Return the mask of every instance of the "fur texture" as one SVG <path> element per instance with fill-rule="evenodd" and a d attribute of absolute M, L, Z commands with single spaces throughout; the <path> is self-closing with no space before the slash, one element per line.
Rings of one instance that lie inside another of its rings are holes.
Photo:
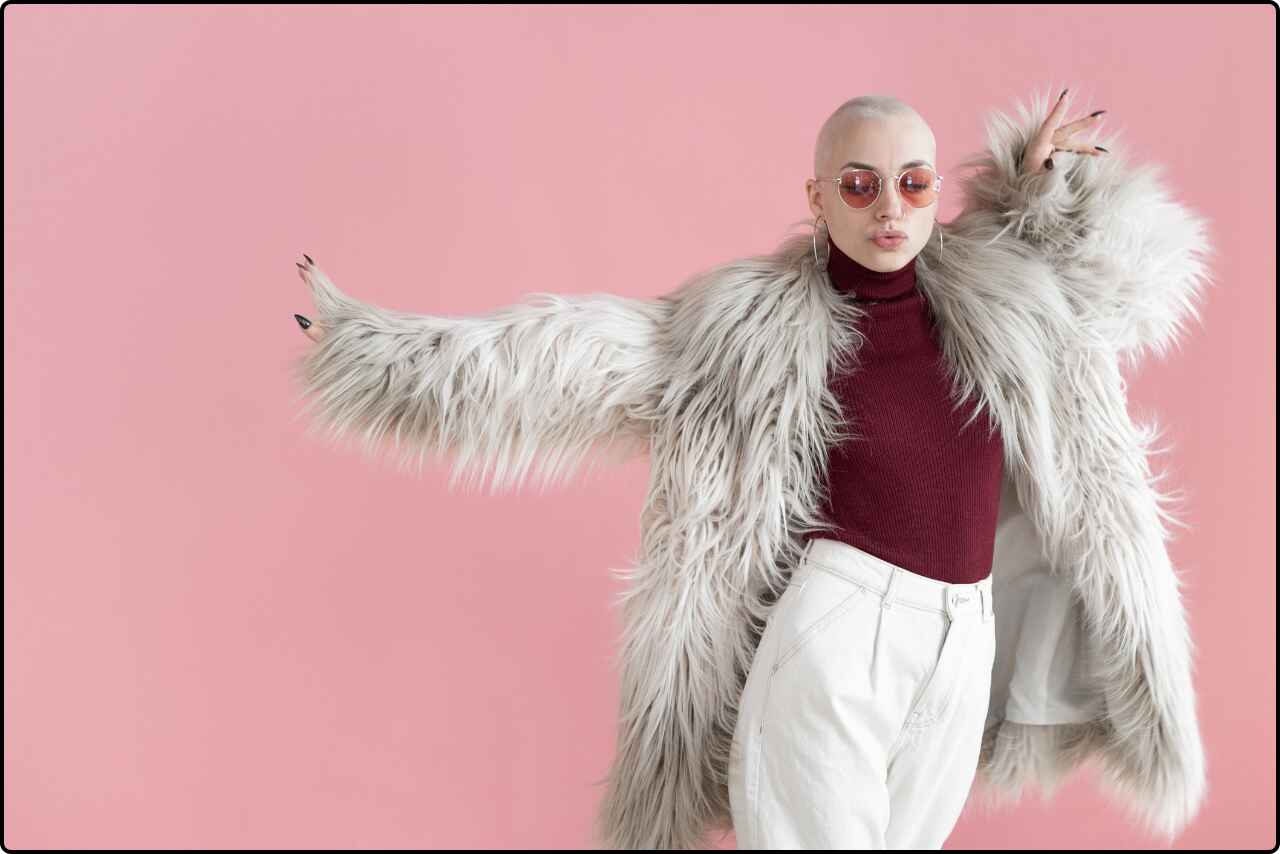
<path fill-rule="evenodd" d="M 569 479 L 598 449 L 620 460 L 645 452 L 657 421 L 667 359 L 659 342 L 675 304 L 670 299 L 636 300 L 605 294 L 569 297 L 548 293 L 531 294 L 521 305 L 508 306 L 481 317 L 452 318 L 408 314 L 356 301 L 339 291 L 323 271 L 311 266 L 302 276 L 310 284 L 326 334 L 324 340 L 294 364 L 294 377 L 303 390 L 310 427 L 327 427 L 329 438 L 360 437 L 363 451 L 375 454 L 392 437 L 402 471 L 414 460 L 419 473 L 427 453 L 453 460 L 450 489 L 462 479 L 472 488 L 490 475 L 491 491 L 522 487 L 532 467 L 542 487 Z"/>
<path fill-rule="evenodd" d="M 1056 390 L 1049 403 L 1056 473 L 1038 479 L 1057 508 L 1038 501 L 1027 507 L 1045 542 L 1051 573 L 1065 573 L 1082 604 L 1085 633 L 1099 654 L 1092 687 L 1105 698 L 1106 716 L 1087 724 L 1065 723 L 1038 734 L 1025 725 L 1007 723 L 988 738 L 991 751 L 981 762 L 988 803 L 1015 799 L 1026 781 L 1052 793 L 1061 774 L 1095 753 L 1102 762 L 1101 784 L 1146 829 L 1170 841 L 1195 816 L 1207 792 L 1206 761 L 1200 739 L 1192 677 L 1194 649 L 1181 598 L 1183 582 L 1171 565 L 1166 545 L 1173 537 L 1165 524 L 1188 527 L 1171 512 L 1179 497 L 1161 492 L 1148 463 L 1160 434 L 1157 423 L 1135 424 L 1128 416 L 1121 362 L 1134 368 L 1148 352 L 1163 357 L 1182 335 L 1188 320 L 1199 320 L 1212 251 L 1206 221 L 1173 201 L 1158 179 L 1158 165 L 1132 166 L 1116 138 L 1104 140 L 1109 156 L 1061 156 L 1055 169 L 1043 175 L 1017 175 L 1016 159 L 1053 106 L 1046 93 L 1011 119 L 996 112 L 988 122 L 989 152 L 966 163 L 980 168 L 966 183 L 966 209 L 951 226 L 981 240 L 1003 220 L 1004 226 L 989 239 L 998 243 L 1008 235 L 1046 261 L 1077 323 L 1050 347 Z"/>
<path fill-rule="evenodd" d="M 1148 353 L 1163 358 L 1185 333 L 1187 321 L 1198 320 L 1209 280 L 1209 260 L 1214 254 L 1207 220 L 1176 202 L 1161 180 L 1165 169 L 1159 163 L 1133 164 L 1119 132 L 1101 141 L 1109 153 L 1097 156 L 1073 153 L 1055 154 L 1055 168 L 1039 174 L 1020 175 L 1016 164 L 1024 148 L 1053 107 L 1056 96 L 1046 93 L 1033 96 L 1029 105 L 1015 104 L 1016 118 L 994 111 L 986 122 L 988 150 L 959 164 L 979 170 L 962 184 L 967 205 L 961 219 L 980 221 L 985 226 L 1001 223 L 1000 237 L 1007 235 L 1026 243 L 1052 264 L 1061 287 L 1083 323 L 1091 326 L 1118 352 L 1127 367 L 1135 367 Z M 1076 115 L 1069 92 L 1065 116 Z"/>
<path fill-rule="evenodd" d="M 641 548 L 622 578 L 618 745 L 594 831 L 598 845 L 610 848 L 698 848 L 708 829 L 729 829 L 728 758 L 740 697 L 761 632 L 801 553 L 801 534 L 834 527 L 822 514 L 828 450 L 849 433 L 826 382 L 831 371 L 857 366 L 859 308 L 832 289 L 806 234 L 787 236 L 775 252 L 722 264 L 654 300 L 536 295 L 534 301 L 477 318 L 441 318 L 388 311 L 352 300 L 314 266 L 304 271 L 329 334 L 297 363 L 297 376 L 333 435 L 361 436 L 370 451 L 391 435 L 407 454 L 445 453 L 455 460 L 455 476 L 493 464 L 499 484 L 517 484 L 536 461 L 546 478 L 571 471 L 597 447 L 652 454 L 652 479 L 642 515 Z M 1020 125 L 998 117 L 985 170 L 970 182 L 970 205 L 946 230 L 944 254 L 932 238 L 917 259 L 917 278 L 935 319 L 957 405 L 972 394 L 990 429 L 1001 429 L 1006 470 L 1005 520 L 1025 520 L 1033 539 L 998 538 L 994 579 L 1041 577 L 1044 592 L 1070 598 L 1082 643 L 1062 653 L 1094 662 L 1069 689 L 1097 698 L 1097 717 L 1066 721 L 1047 711 L 1033 721 L 1004 719 L 1011 687 L 1045 684 L 1045 676 L 1000 646 L 979 772 L 988 804 L 1017 800 L 1029 784 L 1050 795 L 1066 773 L 1091 756 L 1102 761 L 1104 787 L 1150 830 L 1171 839 L 1195 814 L 1205 793 L 1205 768 L 1191 679 L 1192 648 L 1177 577 L 1166 553 L 1168 503 L 1147 463 L 1157 430 L 1130 421 L 1119 354 L 1162 349 L 1176 338 L 1204 276 L 1195 256 L 1205 248 L 1202 230 L 1151 179 L 1126 177 L 1125 170 L 1075 157 L 1045 185 L 1012 173 L 1021 145 L 1048 112 L 1044 105 Z M 1107 238 L 1134 248 L 1145 263 L 1100 260 L 1115 245 L 1087 236 L 1118 198 L 1126 200 L 1132 231 Z M 1011 593 L 1004 608 L 997 586 L 996 618 L 1027 633 L 1049 630 L 1023 618 Z"/>

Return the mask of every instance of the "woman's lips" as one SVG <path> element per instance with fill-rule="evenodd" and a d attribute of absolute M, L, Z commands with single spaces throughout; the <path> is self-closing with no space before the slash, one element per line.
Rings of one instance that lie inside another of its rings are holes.
<path fill-rule="evenodd" d="M 906 241 L 906 237 L 881 237 L 877 236 L 872 239 L 878 246 L 884 249 L 893 249 L 898 247 Z"/>

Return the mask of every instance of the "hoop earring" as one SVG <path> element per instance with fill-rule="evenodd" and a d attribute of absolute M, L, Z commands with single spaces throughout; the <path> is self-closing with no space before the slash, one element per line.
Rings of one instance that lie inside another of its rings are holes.
<path fill-rule="evenodd" d="M 820 261 L 817 250 L 816 240 L 816 236 L 818 228 L 818 222 L 821 221 L 825 224 L 825 218 L 820 215 L 815 220 L 813 226 L 813 252 L 815 260 L 815 264 L 821 271 L 825 271 L 827 265 Z M 829 261 L 829 252 L 827 261 Z"/>
<path fill-rule="evenodd" d="M 941 259 L 944 255 L 944 251 L 943 230 L 941 224 L 937 224 L 937 230 L 939 235 L 940 249 L 939 258 Z"/>

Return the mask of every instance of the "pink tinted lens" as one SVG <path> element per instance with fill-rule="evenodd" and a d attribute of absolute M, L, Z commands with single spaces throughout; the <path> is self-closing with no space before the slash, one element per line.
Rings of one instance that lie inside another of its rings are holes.
<path fill-rule="evenodd" d="M 904 198 L 911 204 L 917 207 L 925 207 L 936 199 L 936 180 L 933 171 L 927 168 L 921 167 L 907 171 L 900 180 L 900 189 Z"/>
<path fill-rule="evenodd" d="M 864 208 L 870 205 L 877 197 L 880 184 L 878 176 L 869 170 L 854 170 L 841 174 L 840 194 L 844 201 L 852 208 Z"/>
<path fill-rule="evenodd" d="M 867 207 L 877 199 L 880 184 L 878 176 L 870 170 L 852 170 L 841 175 L 840 195 L 851 208 L 859 209 Z M 904 200 L 916 207 L 924 207 L 932 203 L 936 198 L 936 177 L 934 172 L 925 166 L 906 171 L 900 179 L 899 187 Z"/>

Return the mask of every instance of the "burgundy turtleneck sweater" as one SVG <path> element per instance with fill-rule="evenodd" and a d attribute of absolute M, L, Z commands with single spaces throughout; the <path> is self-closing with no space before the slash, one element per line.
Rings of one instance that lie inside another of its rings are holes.
<path fill-rule="evenodd" d="M 911 572 L 947 583 L 976 583 L 991 573 L 1003 469 L 1000 431 L 989 434 L 985 412 L 960 429 L 973 410 L 973 397 L 954 413 L 949 395 L 950 382 L 934 332 L 932 312 L 916 284 L 915 258 L 897 271 L 878 272 L 865 267 L 842 252 L 828 237 L 829 255 L 828 271 L 833 288 L 858 301 L 868 313 L 860 322 L 865 339 L 858 350 L 858 365 L 845 374 L 833 376 L 831 389 L 850 423 L 842 431 L 857 433 L 831 450 L 828 472 L 829 500 L 826 511 L 839 530 L 809 533 L 806 538 L 836 538 Z"/>

